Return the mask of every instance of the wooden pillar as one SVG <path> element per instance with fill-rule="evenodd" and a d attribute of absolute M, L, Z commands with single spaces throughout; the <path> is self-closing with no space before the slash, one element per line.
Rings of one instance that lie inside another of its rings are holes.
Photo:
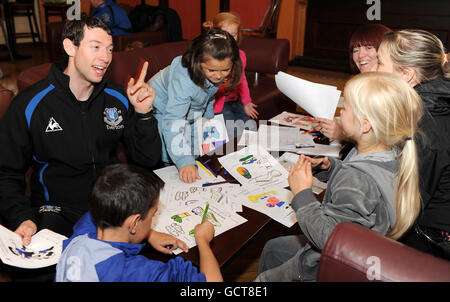
<path fill-rule="evenodd" d="M 230 1 L 228 0 L 220 0 L 220 12 L 229 12 L 230 10 Z"/>
<path fill-rule="evenodd" d="M 277 38 L 284 38 L 290 40 L 290 61 L 296 56 L 303 56 L 304 45 L 305 31 L 306 18 L 307 0 L 283 0 L 282 2 L 279 19 L 277 30 Z"/>

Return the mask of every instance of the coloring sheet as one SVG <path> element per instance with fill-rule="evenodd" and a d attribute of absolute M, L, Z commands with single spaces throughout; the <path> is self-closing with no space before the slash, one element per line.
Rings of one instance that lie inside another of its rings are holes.
<path fill-rule="evenodd" d="M 230 212 L 242 212 L 242 204 L 238 200 L 234 200 L 229 197 L 232 193 L 240 188 L 240 184 L 226 184 L 214 185 L 206 187 L 198 186 L 191 184 L 185 184 L 183 186 L 167 184 L 161 192 L 160 198 L 164 203 L 165 211 L 178 211 L 183 208 L 188 207 L 196 203 L 209 200 L 210 202 L 215 204 L 220 207 L 225 211 Z"/>
<path fill-rule="evenodd" d="M 199 143 L 200 156 L 204 155 L 217 148 L 225 144 L 229 141 L 228 135 L 226 129 L 225 122 L 222 114 L 216 115 L 213 119 L 199 118 L 196 122 L 196 130 L 199 135 L 198 143 Z"/>
<path fill-rule="evenodd" d="M 248 190 L 248 188 L 242 187 L 241 190 L 237 191 L 233 197 L 236 199 L 242 199 L 243 205 L 253 209 L 266 215 L 289 228 L 297 222 L 296 214 L 290 205 L 293 197 L 292 191 L 282 188 L 269 188 L 253 190 Z"/>
<path fill-rule="evenodd" d="M 8 229 L 0 225 L 0 258 L 3 263 L 14 266 L 28 269 L 46 267 L 57 263 L 62 253 L 62 241 L 68 238 L 64 236 L 47 229 L 44 229 L 32 236 L 31 243 L 27 246 L 23 246 L 21 237 Z"/>
<path fill-rule="evenodd" d="M 187 185 L 180 179 L 178 169 L 174 165 L 155 170 L 154 169 L 154 173 L 159 177 L 167 184 L 182 186 Z M 198 168 L 198 172 L 201 179 L 197 181 L 192 184 L 199 185 L 209 182 L 213 182 L 226 181 L 220 176 L 214 177 L 210 171 L 204 169 L 201 165 L 197 164 Z"/>
<path fill-rule="evenodd" d="M 160 198 L 160 205 L 152 220 L 152 229 L 161 232 L 170 234 L 186 243 L 190 249 L 196 245 L 194 234 L 194 229 L 197 224 L 201 223 L 202 218 L 208 199 L 210 202 L 209 208 L 205 217 L 215 226 L 215 236 L 227 231 L 247 221 L 246 219 L 235 213 L 224 209 L 218 202 L 214 200 L 213 193 L 208 195 L 211 197 L 200 200 L 195 200 L 193 196 L 187 197 L 183 207 L 176 209 L 170 208 L 166 205 L 173 202 L 167 199 L 174 195 L 169 192 L 169 194 Z M 181 253 L 182 249 L 172 251 L 177 255 Z M 200 193 L 198 196 L 204 195 Z M 193 198 L 188 200 L 188 198 Z"/>
<path fill-rule="evenodd" d="M 312 130 L 313 128 L 313 120 L 309 117 L 308 116 L 299 114 L 291 113 L 285 111 L 269 120 L 271 122 L 277 124 L 293 127 L 298 127 L 307 130 Z"/>
<path fill-rule="evenodd" d="M 288 176 L 289 174 L 274 157 L 269 154 L 268 151 L 259 145 L 251 145 L 238 151 L 231 153 L 219 158 L 219 161 L 228 172 L 240 183 L 244 186 L 248 186 L 251 189 L 269 187 L 288 187 Z"/>
<path fill-rule="evenodd" d="M 296 165 L 297 161 L 298 161 L 299 155 L 294 153 L 286 152 L 278 159 L 281 165 L 286 168 L 287 171 L 290 171 L 291 168 Z M 313 193 L 318 194 L 322 193 L 327 188 L 327 184 L 323 182 L 322 182 L 315 177 L 313 179 L 313 184 L 312 189 Z"/>

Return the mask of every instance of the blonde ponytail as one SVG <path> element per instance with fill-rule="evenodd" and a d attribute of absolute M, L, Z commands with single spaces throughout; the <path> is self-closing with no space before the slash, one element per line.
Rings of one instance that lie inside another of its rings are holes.
<path fill-rule="evenodd" d="M 398 171 L 398 180 L 396 196 L 396 210 L 397 220 L 395 225 L 388 235 L 389 238 L 397 239 L 407 232 L 414 223 L 420 211 L 421 201 L 420 202 L 418 162 L 416 144 L 412 139 L 408 138 L 405 143 L 398 157 L 399 164 Z"/>

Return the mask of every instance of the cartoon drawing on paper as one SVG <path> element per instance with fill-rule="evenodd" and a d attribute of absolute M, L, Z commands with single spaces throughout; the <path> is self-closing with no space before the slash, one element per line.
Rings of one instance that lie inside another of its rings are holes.
<path fill-rule="evenodd" d="M 183 219 L 190 216 L 190 214 L 186 212 L 185 213 L 177 214 L 178 215 L 174 215 L 170 218 L 177 222 L 182 223 Z"/>
<path fill-rule="evenodd" d="M 26 259 L 30 259 L 41 260 L 48 259 L 52 258 L 55 254 L 53 250 L 54 250 L 54 246 L 52 246 L 48 248 L 40 250 L 34 250 L 22 245 L 19 247 L 16 246 L 15 242 L 11 242 L 11 246 L 8 246 L 8 248 L 13 255 Z"/>
<path fill-rule="evenodd" d="M 222 115 L 217 115 L 212 119 L 208 119 L 202 118 L 197 121 L 197 130 L 199 134 L 200 150 L 201 155 L 208 153 L 221 146 L 225 144 L 229 141 L 228 135 L 226 131 L 225 123 Z"/>
<path fill-rule="evenodd" d="M 184 234 L 184 231 L 181 225 L 174 222 L 174 223 L 171 224 L 165 227 L 165 228 L 168 232 L 170 234 L 173 236 L 178 237 L 180 235 Z"/>
<path fill-rule="evenodd" d="M 266 206 L 270 208 L 275 207 L 275 206 L 280 207 L 284 204 L 286 203 L 283 201 L 281 201 L 277 198 L 273 196 L 269 198 L 268 198 Z"/>
<path fill-rule="evenodd" d="M 248 199 L 253 202 L 256 202 L 263 197 L 268 195 L 271 194 L 276 194 L 276 192 L 272 190 L 271 191 L 263 193 L 256 195 L 252 195 L 248 196 Z"/>
<path fill-rule="evenodd" d="M 238 167 L 237 170 L 237 172 L 243 176 L 248 179 L 251 179 L 252 176 L 251 175 L 247 169 L 243 167 Z"/>

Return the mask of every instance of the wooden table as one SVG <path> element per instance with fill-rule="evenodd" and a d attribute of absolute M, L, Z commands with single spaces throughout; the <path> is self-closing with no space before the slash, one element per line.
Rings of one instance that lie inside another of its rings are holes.
<path fill-rule="evenodd" d="M 268 216 L 247 207 L 243 206 L 243 212 L 237 213 L 248 220 L 246 222 L 215 237 L 211 242 L 211 248 L 220 266 L 222 266 L 229 260 L 267 225 L 273 220 Z M 220 166 L 218 158 L 224 155 L 238 150 L 237 146 L 238 138 L 215 150 L 211 153 L 198 158 L 202 163 L 209 159 L 208 166 L 215 172 L 219 170 Z M 176 256 L 169 256 L 158 252 L 148 245 L 146 245 L 142 252 L 142 254 L 152 259 L 160 260 L 165 262 Z M 189 261 L 199 266 L 199 257 L 198 246 L 190 249 L 188 253 L 182 253 L 178 255 Z M 216 173 L 232 183 L 238 183 L 229 173 L 225 174 L 224 168 L 220 173 Z M 319 200 L 323 200 L 324 192 L 317 196 Z M 296 225 L 290 228 L 294 228 L 298 225 Z"/>
<path fill-rule="evenodd" d="M 211 247 L 217 259 L 220 266 L 224 265 L 233 255 L 237 252 L 262 229 L 272 220 L 266 215 L 249 208 L 243 206 L 243 212 L 237 213 L 248 220 L 246 222 L 215 237 L 211 243 Z M 220 164 L 218 158 L 228 153 L 237 151 L 237 144 L 238 138 L 206 155 L 202 156 L 198 160 L 204 162 L 209 159 L 208 166 L 215 172 L 219 170 Z M 174 257 L 161 254 L 148 245 L 142 250 L 142 254 L 152 259 L 166 261 Z M 180 256 L 199 266 L 199 257 L 198 246 L 190 249 L 188 253 L 181 253 Z M 225 170 L 223 168 L 220 173 L 215 173 L 232 183 L 237 183 L 229 173 L 225 174 Z"/>

